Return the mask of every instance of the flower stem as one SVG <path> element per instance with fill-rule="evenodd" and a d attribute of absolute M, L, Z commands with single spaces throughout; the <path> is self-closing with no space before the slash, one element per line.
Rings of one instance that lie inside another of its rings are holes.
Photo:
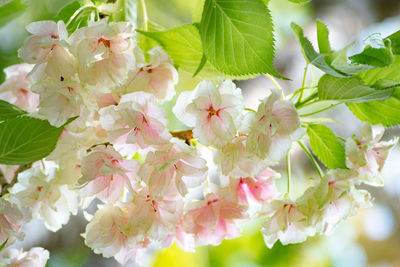
<path fill-rule="evenodd" d="M 323 173 L 320 167 L 315 159 L 307 147 L 300 141 L 297 142 L 304 151 L 311 161 L 315 169 L 320 177 L 321 178 L 323 177 Z"/>
<path fill-rule="evenodd" d="M 299 98 L 300 103 L 302 101 L 303 93 L 305 86 L 306 79 L 308 67 L 308 65 L 307 63 L 304 69 L 304 72 L 303 77 L 302 86 Z"/>

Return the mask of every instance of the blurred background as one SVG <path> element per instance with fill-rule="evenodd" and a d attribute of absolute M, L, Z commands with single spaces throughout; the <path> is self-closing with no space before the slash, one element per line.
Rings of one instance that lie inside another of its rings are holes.
<path fill-rule="evenodd" d="M 195 253 L 185 253 L 176 246 L 161 250 L 151 252 L 145 260 L 148 266 L 181 266 L 190 267 L 227 266 L 231 267 L 240 266 L 254 267 L 259 266 L 324 266 L 351 267 L 366 266 L 383 267 L 400 266 L 400 169 L 398 165 L 400 161 L 400 147 L 396 147 L 389 158 L 383 172 L 385 179 L 385 188 L 367 188 L 375 196 L 374 207 L 365 209 L 349 220 L 343 223 L 329 236 L 317 236 L 302 244 L 283 246 L 278 242 L 271 250 L 266 247 L 259 231 L 259 222 L 255 221 L 248 225 L 243 226 L 243 237 L 233 240 L 225 240 L 220 246 L 199 247 Z M 309 3 L 301 5 L 294 4 L 286 0 L 269 0 L 277 35 L 275 64 L 278 71 L 292 80 L 279 81 L 287 94 L 300 87 L 305 63 L 290 28 L 290 22 L 294 21 L 305 29 L 305 33 L 314 44 L 316 40 L 315 18 L 319 19 L 328 25 L 332 49 L 339 49 L 350 43 L 355 42 L 349 53 L 354 53 L 362 50 L 364 39 L 371 33 L 378 32 L 386 36 L 400 29 L 400 0 L 313 0 Z M 48 266 L 98 266 L 120 266 L 116 261 L 96 255 L 84 245 L 83 239 L 80 235 L 84 230 L 86 223 L 82 216 L 74 216 L 64 228 L 55 233 L 48 232 L 39 220 L 26 225 L 27 238 L 14 246 L 28 249 L 33 246 L 41 246 L 51 251 Z M 59 10 L 71 2 L 67 0 L 27 0 L 28 8 L 10 23 L 0 29 L 0 70 L 9 65 L 18 63 L 17 51 L 28 34 L 24 27 L 32 21 L 54 18 Z M 192 21 L 192 12 L 199 1 L 177 0 L 146 0 L 151 20 L 167 28 Z M 295 194 L 301 194 L 305 184 L 310 184 L 315 176 L 312 166 L 301 150 L 295 147 L 292 158 L 293 166 L 292 180 Z M 346 138 L 354 133 L 358 133 L 362 125 L 345 106 L 341 105 L 318 116 L 323 117 L 329 116 L 344 124 L 329 124 L 341 137 Z M 257 105 L 259 99 L 264 97 L 267 89 L 275 86 L 265 77 L 259 77 L 251 80 L 236 82 L 243 90 L 248 108 Z M 317 69 L 309 68 L 306 82 L 313 83 L 321 74 Z M 384 138 L 388 139 L 400 133 L 399 127 L 394 127 L 387 130 Z M 284 174 L 279 186 L 285 188 Z M 0 82 L 4 80 L 4 75 L 0 74 Z M 134 266 L 129 263 L 125 266 Z"/>

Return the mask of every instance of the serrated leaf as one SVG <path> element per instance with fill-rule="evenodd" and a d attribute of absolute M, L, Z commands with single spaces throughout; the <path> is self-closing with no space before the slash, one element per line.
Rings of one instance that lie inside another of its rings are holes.
<path fill-rule="evenodd" d="M 202 17 L 199 28 L 204 51 L 207 58 L 216 69 L 226 74 L 238 76 L 243 75 L 268 73 L 278 77 L 281 77 L 275 70 L 273 65 L 274 51 L 274 46 L 273 25 L 269 10 L 262 0 L 254 0 L 250 1 L 246 0 L 206 0 L 204 6 Z"/>
<path fill-rule="evenodd" d="M 317 29 L 317 36 L 318 42 L 319 52 L 323 54 L 327 54 L 331 52 L 332 51 L 330 46 L 329 37 L 329 31 L 326 25 L 320 21 L 318 20 L 316 21 Z"/>
<path fill-rule="evenodd" d="M 192 24 L 188 24 L 164 31 L 157 31 L 147 32 L 136 30 L 143 35 L 148 37 L 154 40 L 161 45 L 161 46 L 168 54 L 179 68 L 192 74 L 194 74 L 202 61 L 203 53 L 199 32 L 196 26 Z M 198 75 L 204 78 L 212 78 L 223 74 L 218 72 L 209 62 L 206 62 Z"/>
<path fill-rule="evenodd" d="M 320 79 L 318 85 L 318 91 L 319 99 L 324 100 L 335 100 L 343 102 L 365 102 L 377 100 L 383 100 L 388 98 L 393 94 L 393 89 L 389 88 L 390 89 L 377 90 L 365 85 L 359 77 L 340 78 L 325 74 Z"/>
<path fill-rule="evenodd" d="M 294 23 L 291 23 L 292 29 L 301 47 L 302 52 L 305 59 L 308 63 L 313 65 L 320 69 L 326 73 L 338 77 L 345 77 L 345 74 L 339 72 L 330 65 L 327 61 L 327 55 L 317 53 L 311 43 L 304 35 L 304 33 L 301 27 Z"/>
<path fill-rule="evenodd" d="M 375 67 L 384 67 L 389 65 L 393 63 L 393 56 L 390 45 L 390 41 L 386 41 L 386 45 L 384 42 L 379 33 L 375 33 L 367 38 L 365 41 L 366 46 L 362 52 L 349 57 L 352 63 L 356 64 L 360 64 L 369 65 Z"/>
<path fill-rule="evenodd" d="M 58 128 L 51 125 L 47 121 L 25 116 L 11 119 L 0 123 L 0 164 L 17 165 L 22 165 L 37 161 L 45 157 L 53 151 L 60 135 L 63 129 L 63 127 Z"/>
<path fill-rule="evenodd" d="M 330 66 L 331 66 L 335 69 L 343 73 L 345 73 L 349 75 L 353 75 L 363 71 L 365 71 L 373 68 L 372 66 L 364 65 L 355 65 L 351 64 L 348 62 L 347 53 L 348 49 L 353 45 L 351 44 L 338 51 L 334 52 L 330 55 L 326 57 L 326 60 Z"/>
<path fill-rule="evenodd" d="M 392 126 L 400 124 L 400 89 L 395 89 L 393 95 L 389 99 L 364 103 L 348 103 L 347 105 L 352 112 L 356 117 L 362 121 L 365 121 L 375 125 L 377 124 L 381 124 L 384 126 Z"/>
<path fill-rule="evenodd" d="M 3 121 L 11 119 L 27 114 L 25 111 L 12 104 L 9 103 L 3 100 L 0 100 L 0 122 Z"/>
<path fill-rule="evenodd" d="M 336 136 L 331 129 L 324 125 L 318 124 L 310 124 L 307 129 L 307 133 L 309 137 L 310 141 L 310 146 L 314 153 L 329 169 L 346 168 L 345 161 L 345 151 L 344 147 Z"/>
<path fill-rule="evenodd" d="M 22 0 L 4 0 L 0 1 L 0 27 L 2 27 L 13 20 L 14 19 L 25 11 L 27 7 L 26 6 Z"/>

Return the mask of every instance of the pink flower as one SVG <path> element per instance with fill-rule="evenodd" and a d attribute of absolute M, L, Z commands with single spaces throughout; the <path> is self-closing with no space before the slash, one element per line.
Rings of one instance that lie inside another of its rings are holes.
<path fill-rule="evenodd" d="M 286 155 L 291 146 L 293 136 L 300 125 L 300 120 L 297 111 L 292 102 L 280 100 L 280 93 L 276 91 L 271 91 L 271 94 L 261 102 L 256 113 L 252 116 L 250 129 L 247 141 L 247 149 L 255 153 L 262 158 L 268 157 L 272 161 L 278 161 L 285 155 Z"/>
<path fill-rule="evenodd" d="M 151 55 L 149 63 L 138 63 L 135 70 L 131 71 L 130 76 L 125 84 L 123 84 L 119 90 L 128 93 L 135 91 L 144 91 L 153 94 L 157 98 L 167 100 L 171 99 L 175 93 L 174 88 L 178 81 L 178 74 L 167 54 L 159 47 L 155 47 L 147 53 Z"/>
<path fill-rule="evenodd" d="M 236 134 L 240 115 L 244 107 L 242 94 L 240 88 L 236 88 L 235 84 L 228 79 L 217 87 L 213 82 L 202 81 L 193 92 L 183 92 L 179 97 L 173 110 L 176 116 L 189 127 L 194 127 L 193 132 L 194 136 L 204 145 L 214 145 L 220 147 L 224 146 L 232 140 Z"/>
<path fill-rule="evenodd" d="M 0 245 L 7 241 L 6 246 L 7 247 L 13 243 L 17 240 L 22 240 L 25 235 L 20 231 L 23 225 L 30 221 L 31 217 L 26 209 L 21 209 L 15 204 L 10 202 L 4 198 L 0 198 Z"/>
<path fill-rule="evenodd" d="M 274 179 L 280 177 L 280 175 L 271 169 L 267 169 L 262 173 L 254 178 L 247 177 L 245 178 L 231 179 L 231 186 L 235 188 L 237 193 L 240 200 L 247 204 L 248 204 L 250 200 L 260 203 L 264 203 L 266 201 L 271 200 L 279 195 L 278 191 L 275 186 Z"/>
<path fill-rule="evenodd" d="M 132 194 L 133 192 L 132 186 L 137 166 L 137 161 L 124 159 L 112 146 L 108 146 L 100 145 L 93 148 L 83 160 L 82 163 L 82 178 L 78 181 L 83 187 L 80 191 L 83 196 L 93 196 L 95 195 L 100 199 L 106 202 L 113 202 L 121 198 L 126 187 Z"/>
<path fill-rule="evenodd" d="M 33 69 L 33 65 L 23 63 L 21 64 L 13 65 L 4 69 L 4 71 L 6 74 L 6 79 L 4 83 L 0 85 L 0 99 L 4 100 L 21 108 L 29 112 L 31 112 L 35 110 L 39 103 L 39 95 L 38 95 L 30 91 L 29 84 L 30 79 L 27 74 Z"/>
<path fill-rule="evenodd" d="M 194 187 L 198 186 L 205 181 L 207 169 L 205 160 L 200 157 L 196 150 L 190 147 L 180 140 L 176 139 L 172 139 L 173 141 L 168 148 L 163 151 L 148 152 L 144 164 L 140 167 L 139 176 L 149 187 L 150 191 L 155 195 L 163 195 L 173 187 L 177 189 L 179 193 L 183 196 L 188 193 L 188 187 Z"/>
<path fill-rule="evenodd" d="M 232 197 L 230 195 L 229 191 L 220 189 L 220 191 L 216 193 L 208 193 L 203 200 L 191 203 L 189 206 L 182 223 L 184 232 L 195 235 L 196 245 L 209 245 L 207 244 L 217 245 L 221 243 L 223 239 L 229 239 L 238 237 L 240 235 L 240 231 L 236 224 L 236 220 L 240 219 L 244 219 L 247 217 L 246 213 L 247 207 L 243 205 L 238 204 L 236 200 Z"/>
<path fill-rule="evenodd" d="M 141 148 L 145 148 L 152 145 L 162 145 L 167 143 L 171 137 L 171 136 L 167 128 L 167 121 L 164 113 L 156 104 L 154 97 L 148 93 L 140 92 L 136 92 L 122 96 L 120 103 L 116 106 L 108 106 L 100 110 L 100 120 L 103 127 L 107 131 L 112 142 L 116 144 L 136 144 Z"/>
<path fill-rule="evenodd" d="M 49 251 L 46 250 L 40 247 L 34 247 L 29 250 L 30 251 L 23 252 L 22 250 L 12 249 L 9 250 L 5 252 L 5 257 L 10 259 L 10 265 L 6 265 L 12 267 L 45 267 L 46 263 L 49 258 Z"/>

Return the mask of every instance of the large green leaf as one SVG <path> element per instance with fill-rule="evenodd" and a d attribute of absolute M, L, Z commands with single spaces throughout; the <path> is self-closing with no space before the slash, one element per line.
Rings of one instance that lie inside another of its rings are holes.
<path fill-rule="evenodd" d="M 243 75 L 268 73 L 280 77 L 273 67 L 274 49 L 273 25 L 269 10 L 262 0 L 254 0 L 250 1 L 246 0 L 206 0 L 203 11 L 202 18 L 199 28 L 204 51 L 207 58 L 218 70 L 226 74 L 238 76 Z"/>
<path fill-rule="evenodd" d="M 165 31 L 159 31 L 145 32 L 137 30 L 141 34 L 153 39 L 160 44 L 162 48 L 166 51 L 173 60 L 175 65 L 181 69 L 190 73 L 194 74 L 201 62 L 203 54 L 203 51 L 201 42 L 199 32 L 196 26 L 192 24 L 187 24 Z M 223 74 L 217 71 L 210 63 L 206 62 L 202 70 L 199 74 L 200 77 L 209 78 L 215 77 Z"/>
<path fill-rule="evenodd" d="M 345 149 L 331 129 L 324 125 L 318 124 L 310 124 L 307 129 L 307 133 L 309 137 L 310 141 L 311 148 L 316 156 L 330 169 L 342 168 L 346 168 L 345 161 Z"/>
<path fill-rule="evenodd" d="M 49 124 L 48 121 L 38 119 L 26 116 L 6 120 L 0 124 L 0 164 L 19 165 L 27 164 L 41 159 L 45 157 L 53 151 L 60 135 L 64 127 L 57 128 Z"/>
<path fill-rule="evenodd" d="M 393 56 L 390 41 L 386 40 L 386 41 L 382 40 L 380 34 L 373 34 L 367 38 L 365 42 L 366 46 L 362 52 L 354 55 L 348 58 L 353 62 L 351 63 L 369 65 L 375 67 L 384 67 L 389 65 L 393 63 Z"/>
<path fill-rule="evenodd" d="M 0 100 L 0 122 L 3 121 L 11 119 L 27 114 L 26 112 L 14 105 L 7 102 L 3 100 Z"/>
<path fill-rule="evenodd" d="M 360 120 L 368 122 L 372 124 L 381 124 L 384 126 L 392 126 L 400 124 L 400 89 L 395 89 L 393 94 L 390 98 L 385 100 L 375 101 L 363 103 L 348 103 L 347 105 L 354 115 Z"/>
<path fill-rule="evenodd" d="M 356 117 L 363 121 L 366 121 L 372 124 L 382 124 L 385 126 L 392 126 L 400 124 L 400 90 L 399 86 L 400 80 L 400 56 L 396 56 L 393 64 L 387 67 L 373 69 L 361 72 L 357 75 L 366 85 L 378 88 L 387 87 L 394 87 L 394 91 L 391 97 L 385 100 L 381 100 L 364 103 L 347 103 L 347 105 Z"/>
<path fill-rule="evenodd" d="M 327 55 L 317 53 L 311 43 L 304 35 L 304 33 L 301 27 L 294 23 L 291 24 L 292 29 L 301 47 L 302 52 L 305 59 L 308 63 L 313 65 L 320 69 L 326 73 L 338 77 L 345 77 L 345 74 L 338 71 L 330 65 L 327 61 Z M 326 44 L 322 45 L 322 50 L 327 49 Z M 321 37 L 321 32 L 320 35 Z"/>
<path fill-rule="evenodd" d="M 0 0 L 0 27 L 2 27 L 13 20 L 14 19 L 25 11 L 26 7 L 26 6 L 22 0 Z"/>
<path fill-rule="evenodd" d="M 383 100 L 389 98 L 393 92 L 392 88 L 380 90 L 375 89 L 365 85 L 360 78 L 354 76 L 347 78 L 340 78 L 326 74 L 320 78 L 318 85 L 318 95 L 321 100 L 335 100 L 345 102 L 365 102 L 377 100 Z"/>

